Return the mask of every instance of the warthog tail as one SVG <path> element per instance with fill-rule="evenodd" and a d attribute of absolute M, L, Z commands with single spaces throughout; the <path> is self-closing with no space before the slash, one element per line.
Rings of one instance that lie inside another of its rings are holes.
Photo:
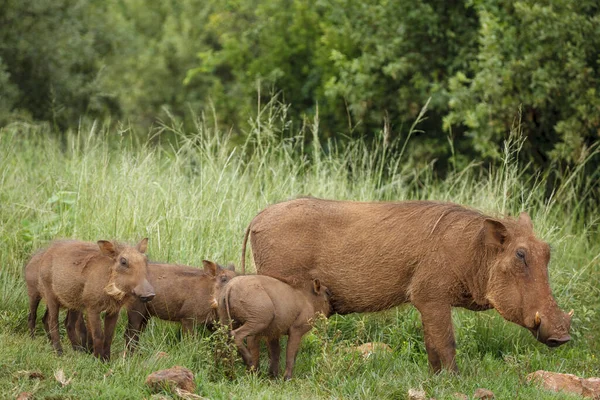
<path fill-rule="evenodd" d="M 252 225 L 252 221 L 247 228 L 244 236 L 242 248 L 241 269 L 242 276 L 243 275 L 245 275 L 245 268 L 246 252 L 247 242 L 250 234 L 250 230 Z"/>

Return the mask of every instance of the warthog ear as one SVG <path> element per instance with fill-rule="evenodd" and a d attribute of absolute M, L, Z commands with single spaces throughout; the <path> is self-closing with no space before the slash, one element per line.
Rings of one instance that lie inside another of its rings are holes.
<path fill-rule="evenodd" d="M 235 272 L 235 265 L 233 263 L 229 263 L 227 267 L 227 269 L 231 270 L 231 271 Z"/>
<path fill-rule="evenodd" d="M 205 260 L 202 261 L 204 267 L 204 271 L 210 275 L 214 277 L 216 277 L 218 269 L 218 268 L 217 264 L 211 261 Z"/>
<path fill-rule="evenodd" d="M 97 243 L 102 254 L 114 258 L 116 255 L 116 251 L 114 246 L 112 242 L 104 240 L 99 240 Z"/>
<path fill-rule="evenodd" d="M 484 230 L 485 240 L 486 244 L 498 247 L 502 247 L 508 238 L 508 231 L 503 223 L 497 220 L 493 219 L 484 219 Z"/>
<path fill-rule="evenodd" d="M 522 225 L 532 230 L 533 230 L 533 224 L 531 219 L 529 215 L 525 212 L 521 212 L 519 216 L 518 222 Z"/>
<path fill-rule="evenodd" d="M 321 284 L 319 279 L 314 279 L 313 282 L 313 289 L 315 293 L 316 294 L 320 294 L 321 288 Z"/>
<path fill-rule="evenodd" d="M 148 239 L 149 238 L 144 238 L 138 243 L 136 247 L 139 252 L 141 253 L 145 253 L 147 249 Z"/>

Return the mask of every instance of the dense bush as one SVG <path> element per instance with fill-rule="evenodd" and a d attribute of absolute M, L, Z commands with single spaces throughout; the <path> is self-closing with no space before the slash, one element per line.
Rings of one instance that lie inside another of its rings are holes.
<path fill-rule="evenodd" d="M 466 0 L 462 1 L 416 0 L 412 2 L 328 0 L 238 0 L 232 1 L 194 0 L 154 2 L 147 0 L 109 0 L 98 4 L 74 0 L 25 2 L 2 0 L 0 10 L 0 124 L 16 118 L 48 121 L 57 128 L 74 127 L 83 119 L 111 117 L 113 121 L 125 121 L 144 132 L 158 121 L 173 119 L 192 127 L 198 115 L 216 119 L 219 126 L 245 136 L 249 130 L 248 122 L 274 95 L 286 105 L 290 124 L 301 125 L 319 115 L 320 135 L 344 141 L 347 136 L 375 137 L 386 123 L 391 139 L 408 130 L 425 104 L 429 107 L 408 145 L 408 160 L 417 166 L 436 161 L 437 171 L 445 172 L 449 165 L 464 166 L 476 159 L 485 162 L 500 158 L 502 142 L 522 109 L 521 129 L 529 138 L 520 156 L 540 168 L 556 164 L 568 166 L 581 164 L 599 138 L 600 124 L 599 68 L 600 40 L 600 6 L 594 1 L 510 1 Z"/>
<path fill-rule="evenodd" d="M 0 64 L 0 83 L 2 89 L 1 114 L 18 113 L 19 118 L 47 121 L 60 129 L 77 125 L 80 118 L 88 115 L 92 117 L 116 113 L 118 106 L 99 86 L 97 79 L 102 67 L 101 59 L 108 50 L 105 43 L 112 40 L 108 27 L 102 26 L 104 10 L 81 1 L 67 0 L 25 2 L 16 0 L 3 0 L 0 9 L 0 58 L 4 65 Z"/>
<path fill-rule="evenodd" d="M 526 0 L 515 2 L 476 1 L 475 6 L 480 22 L 478 37 L 479 47 L 477 58 L 471 65 L 472 72 L 459 71 L 452 80 L 449 105 L 451 110 L 445 120 L 446 128 L 456 123 L 464 126 L 476 152 L 484 156 L 497 157 L 500 150 L 497 145 L 504 137 L 514 119 L 516 110 L 522 105 L 522 128 L 529 137 L 527 152 L 538 165 L 545 165 L 550 160 L 563 160 L 576 163 L 583 161 L 588 154 L 590 146 L 600 138 L 600 6 L 597 1 L 542 1 Z"/>
<path fill-rule="evenodd" d="M 199 55 L 200 66 L 191 71 L 187 81 L 194 82 L 197 77 L 212 76 L 208 89 L 228 122 L 241 123 L 256 105 L 257 86 L 266 98 L 279 91 L 285 103 L 290 103 L 292 116 L 298 120 L 316 115 L 318 106 L 320 122 L 326 136 L 353 135 L 372 136 L 382 128 L 385 119 L 391 124 L 393 132 L 398 132 L 403 124 L 411 124 L 428 99 L 432 96 L 423 142 L 417 137 L 416 144 L 420 153 L 428 159 L 448 151 L 444 133 L 440 142 L 441 118 L 447 108 L 447 78 L 466 68 L 475 51 L 477 21 L 473 11 L 461 2 L 451 3 L 444 1 L 387 2 L 373 0 L 361 2 L 343 0 L 327 1 L 315 0 L 307 1 L 273 0 L 266 2 L 245 2 L 234 8 L 229 5 L 217 6 L 207 27 L 214 41 L 207 43 L 210 47 Z"/>

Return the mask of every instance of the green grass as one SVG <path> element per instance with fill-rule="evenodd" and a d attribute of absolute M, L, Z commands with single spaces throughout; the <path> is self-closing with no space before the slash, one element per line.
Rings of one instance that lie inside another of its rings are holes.
<path fill-rule="evenodd" d="M 0 381 L 1 397 L 14 398 L 25 390 L 40 398 L 149 398 L 151 394 L 144 385 L 145 376 L 156 370 L 182 364 L 195 372 L 198 394 L 213 399 L 246 398 L 405 398 L 409 388 L 423 388 L 431 398 L 451 398 L 456 391 L 471 395 L 478 386 L 490 389 L 500 398 L 571 398 L 542 391 L 526 382 L 525 375 L 539 369 L 564 372 L 586 377 L 599 375 L 600 237 L 598 233 L 599 213 L 587 191 L 594 185 L 577 170 L 564 176 L 563 183 L 551 197 L 544 193 L 543 174 L 529 178 L 514 160 L 522 141 L 514 136 L 506 147 L 504 161 L 485 169 L 476 163 L 438 179 L 431 168 L 417 168 L 406 153 L 392 157 L 394 147 L 403 148 L 403 140 L 389 143 L 384 134 L 374 145 L 355 140 L 342 149 L 329 142 L 319 143 L 317 123 L 291 137 L 284 118 L 276 109 L 266 109 L 244 143 L 200 123 L 194 135 L 164 130 L 150 141 L 141 143 L 125 131 L 109 132 L 93 127 L 56 138 L 32 126 L 14 125 L 0 131 Z M 429 374 L 418 313 L 410 305 L 375 314 L 334 316 L 305 337 L 297 361 L 294 380 L 288 382 L 247 374 L 239 361 L 232 381 L 213 364 L 213 341 L 206 332 L 181 340 L 177 325 L 153 319 L 140 341 L 140 350 L 132 357 L 122 358 L 125 316 L 121 316 L 113 346 L 112 362 L 104 364 L 90 356 L 71 351 L 63 330 L 64 357 L 55 356 L 39 322 L 36 340 L 29 339 L 27 331 L 27 296 L 22 274 L 23 265 L 34 250 L 57 238 L 75 238 L 92 241 L 115 238 L 132 242 L 149 236 L 149 255 L 154 260 L 200 265 L 203 259 L 239 263 L 243 233 L 253 216 L 268 204 L 302 195 L 358 200 L 438 199 L 469 205 L 495 215 L 516 215 L 524 209 L 532 215 L 537 234 L 553 246 L 550 274 L 554 294 L 563 309 L 575 308 L 571 343 L 554 350 L 544 347 L 522 328 L 505 321 L 494 311 L 478 313 L 455 309 L 453 316 L 457 335 L 460 376 Z M 364 359 L 347 349 L 370 340 L 388 343 L 394 352 Z M 52 376 L 60 368 L 73 381 L 63 388 Z M 30 379 L 20 371 L 42 371 L 44 379 Z M 305 134 L 318 139 L 309 147 L 304 147 Z M 168 352 L 168 358 L 156 358 L 158 351 Z M 177 146 L 166 140 L 165 136 L 176 137 Z"/>

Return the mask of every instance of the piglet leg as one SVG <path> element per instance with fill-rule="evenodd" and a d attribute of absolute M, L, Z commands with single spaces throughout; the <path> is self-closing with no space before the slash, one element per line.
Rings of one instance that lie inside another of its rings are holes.
<path fill-rule="evenodd" d="M 42 317 L 42 321 L 44 329 L 45 332 L 48 339 L 49 340 L 51 341 L 49 326 L 48 321 L 49 312 L 47 306 L 46 309 Z"/>
<path fill-rule="evenodd" d="M 302 337 L 310 328 L 306 329 L 305 327 L 301 328 L 293 327 L 289 329 L 289 334 L 286 351 L 286 367 L 284 376 L 284 380 L 290 380 L 292 376 L 293 370 L 295 364 L 295 360 L 300 344 Z"/>
<path fill-rule="evenodd" d="M 47 306 L 48 318 L 47 316 L 48 329 L 52 344 L 58 355 L 62 355 L 63 351 L 60 341 L 59 328 L 59 305 L 58 300 L 53 296 L 51 295 L 46 297 L 47 299 Z"/>
<path fill-rule="evenodd" d="M 127 313 L 128 319 L 128 323 L 125 333 L 126 352 L 132 355 L 139 341 L 139 337 L 141 333 L 144 329 L 148 321 L 148 317 L 140 311 L 136 310 L 128 310 Z"/>
<path fill-rule="evenodd" d="M 104 334 L 102 329 L 102 325 L 100 317 L 100 312 L 93 310 L 87 309 L 87 314 L 88 336 L 90 333 L 93 341 L 93 353 L 95 357 L 101 358 L 103 357 L 104 349 Z"/>
<path fill-rule="evenodd" d="M 260 368 L 260 337 L 256 336 L 248 336 L 246 339 L 246 343 L 247 347 L 251 354 L 252 360 L 252 364 L 257 372 Z"/>
<path fill-rule="evenodd" d="M 114 337 L 115 328 L 118 320 L 119 315 L 119 311 L 110 314 L 106 313 L 104 320 L 104 337 L 102 357 L 103 361 L 110 361 L 111 347 L 112 341 Z"/>
<path fill-rule="evenodd" d="M 269 375 L 274 378 L 278 377 L 279 372 L 280 354 L 280 342 L 279 338 L 268 339 L 268 347 L 270 360 Z M 289 349 L 289 344 L 288 347 Z"/>
<path fill-rule="evenodd" d="M 234 341 L 243 359 L 249 370 L 253 370 L 257 367 L 254 365 L 252 356 L 250 352 L 243 342 L 245 338 L 249 336 L 253 336 L 260 332 L 264 330 L 269 326 L 270 320 L 268 321 L 253 321 L 252 323 L 248 322 L 245 323 L 240 327 L 234 330 L 233 333 Z"/>
<path fill-rule="evenodd" d="M 30 333 L 31 338 L 35 338 L 35 328 L 37 316 L 37 310 L 41 299 L 41 295 L 35 295 L 30 298 L 29 302 L 30 308 L 28 320 L 28 325 Z"/>
<path fill-rule="evenodd" d="M 81 315 L 81 312 L 76 310 L 68 310 L 66 315 L 65 322 L 68 337 L 71 343 L 73 350 L 78 351 L 84 351 L 85 349 L 78 334 L 77 329 L 77 324 L 79 319 Z"/>
<path fill-rule="evenodd" d="M 195 319 L 185 318 L 181 320 L 181 334 L 182 338 L 192 336 L 195 330 Z"/>

